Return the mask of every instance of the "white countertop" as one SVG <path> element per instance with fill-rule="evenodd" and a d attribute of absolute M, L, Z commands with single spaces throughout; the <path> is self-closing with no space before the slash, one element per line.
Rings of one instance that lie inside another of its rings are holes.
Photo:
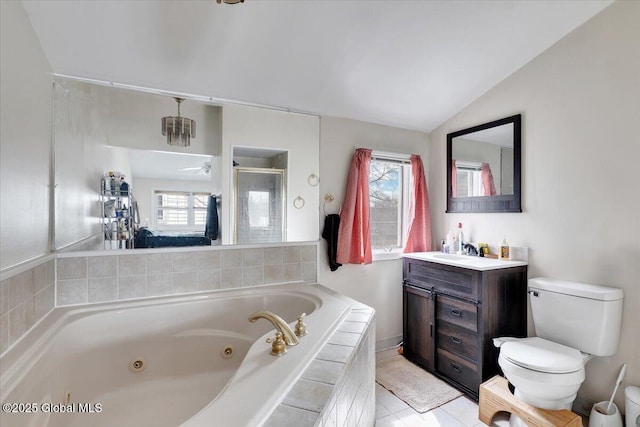
<path fill-rule="evenodd" d="M 459 267 L 482 271 L 500 269 L 528 265 L 526 261 L 504 260 L 498 259 L 464 255 L 448 254 L 440 252 L 421 252 L 417 253 L 409 253 L 401 255 L 406 258 L 410 258 Z"/>

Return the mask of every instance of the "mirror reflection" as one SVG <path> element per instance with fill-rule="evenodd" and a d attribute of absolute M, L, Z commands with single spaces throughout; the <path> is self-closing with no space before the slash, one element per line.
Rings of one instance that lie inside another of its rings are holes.
<path fill-rule="evenodd" d="M 453 191 L 454 197 L 492 196 L 513 194 L 513 123 L 502 125 L 453 138 L 452 157 Z"/>
<path fill-rule="evenodd" d="M 285 178 L 288 165 L 288 155 L 286 151 L 266 149 L 257 149 L 246 147 L 233 147 L 233 183 L 234 191 L 233 195 L 235 224 L 234 229 L 234 243 L 242 244 L 255 243 L 268 243 L 286 241 L 285 213 L 286 199 L 286 183 Z"/>
<path fill-rule="evenodd" d="M 235 104 L 214 104 L 202 98 L 181 100 L 179 113 L 175 99 L 168 95 L 126 89 L 56 76 L 54 89 L 55 211 L 55 249 L 60 250 L 81 250 L 299 241 L 317 240 L 319 189 L 307 184 L 307 177 L 318 172 L 319 146 L 319 117 Z M 243 194 L 236 193 L 236 168 L 278 170 L 279 178 L 269 184 L 251 184 Z M 174 132 L 178 141 L 185 142 L 180 130 L 166 129 L 168 123 L 184 123 L 192 125 L 188 144 L 168 145 L 167 132 Z M 127 193 L 105 192 L 104 179 L 109 180 L 109 171 L 126 183 Z M 305 207 L 299 210 L 290 202 L 297 197 L 307 200 Z M 248 221 L 250 226 L 241 237 L 235 232 Z M 276 164 L 266 162 L 268 156 L 278 158 Z M 248 207 L 243 214 L 236 206 Z"/>

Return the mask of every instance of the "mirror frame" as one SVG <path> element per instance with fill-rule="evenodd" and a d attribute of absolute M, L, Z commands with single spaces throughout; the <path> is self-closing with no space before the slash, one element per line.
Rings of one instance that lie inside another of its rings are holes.
<path fill-rule="evenodd" d="M 521 205 L 521 114 L 518 114 L 447 134 L 447 168 L 447 204 L 446 213 L 492 213 L 515 212 L 522 212 Z M 452 181 L 451 177 L 452 169 L 452 144 L 454 138 L 506 124 L 513 124 L 514 173 L 513 186 L 513 194 L 508 195 L 504 195 L 469 197 L 453 197 L 452 190 Z"/>

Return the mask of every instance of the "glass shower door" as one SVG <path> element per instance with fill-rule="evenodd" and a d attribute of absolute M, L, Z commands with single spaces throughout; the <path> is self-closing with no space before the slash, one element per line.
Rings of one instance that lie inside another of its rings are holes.
<path fill-rule="evenodd" d="M 284 170 L 280 169 L 246 168 L 235 167 L 234 172 L 235 213 L 234 230 L 234 243 L 240 244 L 259 243 L 269 243 L 285 241 L 284 214 L 285 197 L 284 186 Z"/>

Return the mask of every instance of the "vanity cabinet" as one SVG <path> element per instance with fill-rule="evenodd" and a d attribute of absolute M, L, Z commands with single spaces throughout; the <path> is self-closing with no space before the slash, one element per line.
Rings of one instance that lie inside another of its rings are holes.
<path fill-rule="evenodd" d="M 406 357 L 410 359 L 429 370 L 433 370 L 435 366 L 434 363 L 433 314 L 433 291 L 426 289 L 422 289 L 406 284 L 404 285 L 403 308 L 404 313 L 411 313 L 411 316 L 404 316 L 403 332 L 403 351 Z M 406 355 L 408 351 L 411 355 Z"/>
<path fill-rule="evenodd" d="M 403 354 L 409 359 L 477 400 L 480 384 L 499 372 L 497 360 L 499 352 L 493 345 L 492 338 L 504 336 L 525 337 L 527 332 L 526 288 L 527 266 L 506 262 L 490 269 L 477 269 L 444 264 L 416 258 L 405 258 L 403 272 Z"/>

